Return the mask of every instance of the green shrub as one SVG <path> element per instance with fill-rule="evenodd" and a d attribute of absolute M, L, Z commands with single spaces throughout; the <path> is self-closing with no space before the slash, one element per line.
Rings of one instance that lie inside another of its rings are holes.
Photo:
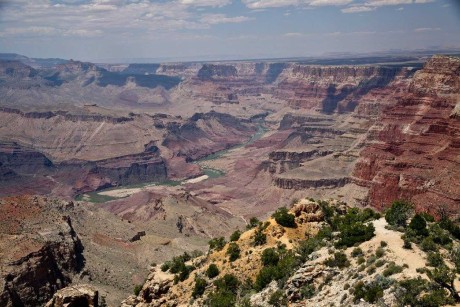
<path fill-rule="evenodd" d="M 249 221 L 249 222 L 246 227 L 248 230 L 256 227 L 260 224 L 260 222 L 256 217 L 252 217 Z"/>
<path fill-rule="evenodd" d="M 195 269 L 193 266 L 188 266 L 188 265 L 181 269 L 181 270 L 177 276 L 178 276 L 179 281 L 183 281 L 187 279 L 188 278 L 190 273 Z"/>
<path fill-rule="evenodd" d="M 391 206 L 387 211 L 385 215 L 385 218 L 388 223 L 389 224 L 393 226 L 399 226 L 406 227 L 407 221 L 407 220 L 412 213 L 413 211 L 413 206 L 409 203 L 405 201 L 394 201 Z"/>
<path fill-rule="evenodd" d="M 221 278 L 215 281 L 214 284 L 216 286 L 217 290 L 223 290 L 232 292 L 232 293 L 236 294 L 239 286 L 240 286 L 240 282 L 236 276 L 232 274 L 226 274 Z"/>
<path fill-rule="evenodd" d="M 385 254 L 385 250 L 381 247 L 380 247 L 376 249 L 375 255 L 378 259 L 379 258 L 383 257 Z"/>
<path fill-rule="evenodd" d="M 240 250 L 239 246 L 235 243 L 231 242 L 233 243 L 230 243 L 226 252 L 226 256 L 227 254 L 229 257 L 229 261 L 232 262 L 240 258 Z"/>
<path fill-rule="evenodd" d="M 360 222 L 354 223 L 349 225 L 345 224 L 340 227 L 340 231 L 339 240 L 336 245 L 338 247 L 350 247 L 356 244 L 364 242 L 370 240 L 374 235 L 375 229 L 372 223 L 367 224 L 367 225 Z"/>
<path fill-rule="evenodd" d="M 300 289 L 300 295 L 302 299 L 307 299 L 312 298 L 315 294 L 315 288 L 313 284 L 309 283 L 308 283 Z"/>
<path fill-rule="evenodd" d="M 214 238 L 212 239 L 208 242 L 211 250 L 213 249 L 217 251 L 221 251 L 224 247 L 226 243 L 226 241 L 224 237 L 220 237 L 218 238 Z"/>
<path fill-rule="evenodd" d="M 427 266 L 436 267 L 438 267 L 444 264 L 444 261 L 442 256 L 441 255 L 441 254 L 434 252 L 429 252 L 427 258 Z"/>
<path fill-rule="evenodd" d="M 355 257 L 362 256 L 363 254 L 363 252 L 361 248 L 360 247 L 356 247 L 356 249 L 355 247 L 351 253 L 351 256 L 355 258 Z"/>
<path fill-rule="evenodd" d="M 311 254 L 322 246 L 322 242 L 316 237 L 312 237 L 305 240 L 301 241 L 296 249 L 296 251 L 300 256 L 301 261 L 305 262 Z"/>
<path fill-rule="evenodd" d="M 403 248 L 406 249 L 412 249 L 412 246 L 410 241 L 406 238 L 405 240 L 404 238 Z"/>
<path fill-rule="evenodd" d="M 428 231 L 426 227 L 427 225 L 425 220 L 420 214 L 416 214 L 412 219 L 408 227 L 413 230 L 417 236 L 428 236 Z"/>
<path fill-rule="evenodd" d="M 385 260 L 381 259 L 380 259 L 376 261 L 375 264 L 376 267 L 380 267 L 384 265 L 386 262 Z"/>
<path fill-rule="evenodd" d="M 162 264 L 160 268 L 161 270 L 161 271 L 165 272 L 169 270 L 170 266 L 170 263 L 168 262 L 166 262 Z"/>
<path fill-rule="evenodd" d="M 133 291 L 135 296 L 138 296 L 139 295 L 141 290 L 142 290 L 143 285 L 135 285 L 134 289 Z"/>
<path fill-rule="evenodd" d="M 434 224 L 430 227 L 429 232 L 431 237 L 435 243 L 444 246 L 448 245 L 453 242 L 452 241 L 448 231 L 441 228 L 440 224 L 436 223 L 437 224 Z"/>
<path fill-rule="evenodd" d="M 362 256 L 360 256 L 357 260 L 357 264 L 359 265 L 364 263 L 366 261 L 364 257 Z"/>
<path fill-rule="evenodd" d="M 376 279 L 368 283 L 365 283 L 361 281 L 355 284 L 353 293 L 354 295 L 355 302 L 357 302 L 361 299 L 364 299 L 366 302 L 374 304 L 383 296 L 383 291 L 388 288 L 389 288 L 393 281 L 377 275 Z"/>
<path fill-rule="evenodd" d="M 348 267 L 350 264 L 346 256 L 343 252 L 335 252 L 333 257 L 331 257 L 325 260 L 325 264 L 330 267 L 334 267 L 343 268 Z"/>
<path fill-rule="evenodd" d="M 426 212 L 422 212 L 418 214 L 420 215 L 424 218 L 426 222 L 431 222 L 429 223 L 435 222 L 435 220 L 434 216 Z"/>
<path fill-rule="evenodd" d="M 397 265 L 393 262 L 390 262 L 388 266 L 382 273 L 383 276 L 386 277 L 391 276 L 391 275 L 400 273 L 405 269 L 401 266 Z"/>
<path fill-rule="evenodd" d="M 205 291 L 207 284 L 205 280 L 201 278 L 197 277 L 196 279 L 195 277 L 195 285 L 192 294 L 193 297 L 196 298 L 202 296 L 202 295 Z"/>
<path fill-rule="evenodd" d="M 254 246 L 258 246 L 266 244 L 266 235 L 261 229 L 257 229 L 254 234 L 254 238 L 253 243 Z"/>
<path fill-rule="evenodd" d="M 279 225 L 286 227 L 292 228 L 296 227 L 295 219 L 294 215 L 289 213 L 287 208 L 283 207 L 276 210 L 276 211 L 272 216 Z"/>
<path fill-rule="evenodd" d="M 388 243 L 385 241 L 381 241 L 380 243 L 380 247 L 382 247 L 383 248 L 388 246 Z"/>
<path fill-rule="evenodd" d="M 235 232 L 234 231 L 230 237 L 230 242 L 238 241 L 241 235 L 241 231 L 237 230 Z"/>
<path fill-rule="evenodd" d="M 279 256 L 277 252 L 276 252 L 274 248 L 268 248 L 263 251 L 261 258 L 263 265 L 266 266 L 272 265 L 273 266 L 277 265 L 279 261 Z"/>
<path fill-rule="evenodd" d="M 206 306 L 213 307 L 234 307 L 236 303 L 236 295 L 233 293 L 229 291 L 223 290 L 219 290 L 212 293 L 208 296 L 208 298 Z"/>
<path fill-rule="evenodd" d="M 279 272 L 277 267 L 273 266 L 269 266 L 267 267 L 263 267 L 259 272 L 254 283 L 254 289 L 259 292 L 260 291 L 264 289 L 269 283 L 280 278 L 280 272 Z"/>
<path fill-rule="evenodd" d="M 206 276 L 209 278 L 213 278 L 219 275 L 219 270 L 216 264 L 212 263 L 213 264 L 210 264 L 206 272 Z"/>
<path fill-rule="evenodd" d="M 280 307 L 289 305 L 288 304 L 288 300 L 283 291 L 279 290 L 278 290 L 273 293 L 272 294 L 269 299 L 268 302 L 271 306 Z"/>
<path fill-rule="evenodd" d="M 436 244 L 431 236 L 424 238 L 421 242 L 420 247 L 423 251 L 427 252 L 432 251 L 437 251 L 438 249 L 437 245 Z"/>

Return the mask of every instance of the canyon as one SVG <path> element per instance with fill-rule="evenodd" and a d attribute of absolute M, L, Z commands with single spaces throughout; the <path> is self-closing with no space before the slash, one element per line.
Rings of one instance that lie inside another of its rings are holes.
<path fill-rule="evenodd" d="M 353 206 L 385 209 L 397 199 L 409 200 L 418 211 L 436 215 L 441 211 L 457 217 L 460 200 L 460 57 L 437 55 L 421 59 L 417 65 L 396 62 L 322 65 L 290 61 L 261 61 L 143 64 L 96 64 L 73 61 L 60 62 L 50 66 L 30 65 L 30 61 L 0 60 L 0 186 L 1 205 L 2 244 L 16 244 L 15 260 L 2 257 L 1 301 L 34 300 L 28 286 L 17 282 L 32 279 L 19 267 L 31 262 L 39 272 L 44 264 L 57 269 L 44 277 L 48 288 L 36 290 L 47 294 L 40 303 L 45 303 L 59 289 L 70 284 L 83 283 L 96 287 L 114 306 L 130 294 L 134 285 L 142 283 L 152 262 L 159 263 L 184 252 L 206 251 L 209 238 L 228 235 L 238 228 L 242 229 L 251 217 L 265 218 L 278 208 L 305 198 L 325 199 L 334 198 Z M 35 227 L 49 224 L 49 235 Z M 75 262 L 62 263 L 62 257 Z M 76 261 L 84 256 L 85 264 Z"/>

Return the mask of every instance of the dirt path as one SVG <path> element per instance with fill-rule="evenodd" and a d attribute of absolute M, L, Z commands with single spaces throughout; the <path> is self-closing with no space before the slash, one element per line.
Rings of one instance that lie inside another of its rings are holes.
<path fill-rule="evenodd" d="M 361 247 L 363 250 L 374 249 L 380 246 L 380 242 L 384 240 L 388 244 L 387 248 L 388 253 L 387 258 L 392 261 L 394 261 L 399 265 L 407 264 L 410 267 L 403 271 L 406 276 L 416 276 L 420 275 L 416 271 L 417 268 L 425 267 L 426 260 L 423 252 L 414 244 L 412 244 L 412 249 L 403 249 L 403 241 L 401 238 L 402 233 L 384 228 L 388 225 L 384 218 L 381 219 L 374 221 L 375 231 L 375 237 L 371 240 L 362 244 Z"/>

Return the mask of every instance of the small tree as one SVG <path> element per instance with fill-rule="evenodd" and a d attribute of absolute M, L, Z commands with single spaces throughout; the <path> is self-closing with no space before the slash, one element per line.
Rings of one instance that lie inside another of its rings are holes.
<path fill-rule="evenodd" d="M 231 242 L 238 241 L 241 235 L 241 231 L 237 230 L 235 232 L 234 231 L 230 237 L 230 240 Z"/>
<path fill-rule="evenodd" d="M 415 234 L 419 236 L 428 236 L 429 234 L 427 228 L 426 229 L 427 224 L 425 220 L 420 214 L 416 214 L 412 219 L 410 223 L 409 224 L 409 228 L 413 230 L 414 230 Z"/>
<path fill-rule="evenodd" d="M 261 229 L 257 229 L 254 234 L 254 238 L 253 245 L 255 246 L 264 245 L 266 243 L 267 239 L 266 240 L 266 235 Z"/>
<path fill-rule="evenodd" d="M 210 264 L 206 272 L 206 274 L 209 278 L 213 278 L 219 275 L 220 272 L 219 271 L 218 267 L 213 263 L 211 264 Z"/>
<path fill-rule="evenodd" d="M 413 206 L 409 203 L 405 201 L 394 201 L 391 206 L 387 211 L 385 215 L 385 218 L 388 223 L 389 224 L 393 226 L 399 226 L 406 227 L 407 220 L 412 213 L 413 211 Z"/>
<path fill-rule="evenodd" d="M 275 249 L 271 248 L 268 248 L 264 250 L 261 257 L 262 262 L 264 266 L 275 265 L 277 265 L 279 261 L 279 256 Z"/>
<path fill-rule="evenodd" d="M 235 243 L 230 243 L 228 248 L 226 254 L 229 255 L 229 261 L 232 262 L 236 260 L 240 257 L 240 250 L 239 246 Z"/>
<path fill-rule="evenodd" d="M 210 249 L 214 249 L 218 251 L 222 250 L 226 243 L 225 238 L 223 237 L 218 237 L 220 238 L 215 238 L 211 239 L 208 243 L 209 243 Z"/>
<path fill-rule="evenodd" d="M 249 222 L 246 227 L 247 229 L 251 229 L 257 227 L 260 223 L 260 222 L 256 217 L 252 217 L 249 221 Z"/>
<path fill-rule="evenodd" d="M 195 285 L 192 294 L 193 297 L 196 298 L 202 295 L 205 291 L 207 283 L 206 282 L 204 279 L 197 277 L 195 280 Z"/>
<path fill-rule="evenodd" d="M 296 227 L 295 219 L 294 215 L 289 213 L 287 209 L 288 208 L 282 207 L 277 210 L 272 216 L 279 225 L 286 227 L 292 228 Z"/>

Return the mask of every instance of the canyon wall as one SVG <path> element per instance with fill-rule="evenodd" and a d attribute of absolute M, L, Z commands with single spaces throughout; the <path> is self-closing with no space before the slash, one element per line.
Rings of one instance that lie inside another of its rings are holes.
<path fill-rule="evenodd" d="M 420 209 L 434 212 L 442 206 L 456 211 L 460 202 L 460 162 L 458 153 L 460 141 L 460 122 L 456 114 L 460 90 L 460 58 L 435 56 L 425 64 L 424 68 L 415 74 L 410 85 L 408 95 L 397 100 L 396 104 L 385 109 L 380 119 L 370 130 L 366 147 L 361 154 L 353 175 L 363 180 L 363 184 L 370 187 L 369 202 L 380 209 L 386 207 L 393 199 L 406 199 L 411 201 Z"/>

